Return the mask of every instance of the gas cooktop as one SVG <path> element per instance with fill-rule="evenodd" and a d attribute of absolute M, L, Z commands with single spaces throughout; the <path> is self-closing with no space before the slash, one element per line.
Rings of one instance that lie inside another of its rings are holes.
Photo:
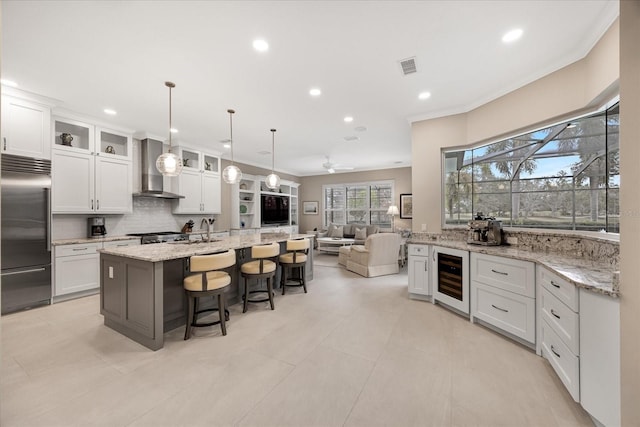
<path fill-rule="evenodd" d="M 130 236 L 141 237 L 141 244 L 161 243 L 175 241 L 184 241 L 189 240 L 189 235 L 184 233 L 176 232 L 153 232 L 149 233 L 131 233 L 127 235 Z"/>

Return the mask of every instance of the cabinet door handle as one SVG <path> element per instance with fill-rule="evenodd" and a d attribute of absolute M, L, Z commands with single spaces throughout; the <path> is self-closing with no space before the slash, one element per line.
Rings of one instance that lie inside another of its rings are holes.
<path fill-rule="evenodd" d="M 424 266 L 424 271 L 427 271 L 427 263 L 425 259 Z"/>
<path fill-rule="evenodd" d="M 6 151 L 7 148 L 6 137 L 3 137 L 3 149 Z"/>
<path fill-rule="evenodd" d="M 557 284 L 552 280 L 551 279 L 550 284 L 553 286 L 559 289 L 560 287 L 561 286 Z"/>
<path fill-rule="evenodd" d="M 86 247 L 82 247 L 84 248 L 72 248 L 73 251 L 81 251 L 89 249 Z"/>
<path fill-rule="evenodd" d="M 559 315 L 555 313 L 553 309 L 550 310 L 550 311 L 552 315 L 558 319 L 559 319 L 562 317 L 560 316 Z"/>
<path fill-rule="evenodd" d="M 95 200 L 91 199 L 91 208 L 93 211 L 94 207 L 94 201 Z"/>
<path fill-rule="evenodd" d="M 551 345 L 550 349 L 553 354 L 560 359 L 561 355 L 555 351 L 553 345 Z"/>
<path fill-rule="evenodd" d="M 492 269 L 491 270 L 492 272 L 498 274 L 506 276 L 508 276 L 508 273 L 499 271 Z"/>
<path fill-rule="evenodd" d="M 99 210 L 99 200 L 97 200 L 96 203 L 96 210 Z"/>
<path fill-rule="evenodd" d="M 508 312 L 509 310 L 498 307 L 493 304 L 492 303 L 492 307 L 495 309 L 499 310 L 503 312 Z"/>
<path fill-rule="evenodd" d="M 118 244 L 115 246 L 120 247 L 130 246 L 127 244 Z"/>

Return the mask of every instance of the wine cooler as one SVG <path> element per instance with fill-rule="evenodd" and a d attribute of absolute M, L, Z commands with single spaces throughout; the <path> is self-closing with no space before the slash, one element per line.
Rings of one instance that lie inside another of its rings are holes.
<path fill-rule="evenodd" d="M 469 255 L 467 251 L 447 248 L 435 247 L 433 251 L 433 271 L 434 294 L 433 296 L 434 302 L 440 302 L 456 310 L 465 314 L 469 314 Z"/>

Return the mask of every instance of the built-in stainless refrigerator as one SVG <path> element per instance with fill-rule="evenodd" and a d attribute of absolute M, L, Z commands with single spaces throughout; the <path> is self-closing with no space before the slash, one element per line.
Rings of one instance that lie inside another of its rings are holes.
<path fill-rule="evenodd" d="M 51 302 L 51 207 L 50 203 L 51 185 L 51 161 L 3 154 L 1 161 L 1 261 L 1 312 L 4 314 Z"/>

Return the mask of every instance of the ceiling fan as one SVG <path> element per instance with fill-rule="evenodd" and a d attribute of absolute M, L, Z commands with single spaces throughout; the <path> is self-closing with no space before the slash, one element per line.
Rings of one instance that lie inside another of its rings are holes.
<path fill-rule="evenodd" d="M 334 173 L 339 170 L 351 170 L 355 169 L 353 167 L 343 166 L 339 164 L 333 163 L 330 160 L 329 156 L 326 156 L 326 162 L 322 165 L 330 174 Z"/>

